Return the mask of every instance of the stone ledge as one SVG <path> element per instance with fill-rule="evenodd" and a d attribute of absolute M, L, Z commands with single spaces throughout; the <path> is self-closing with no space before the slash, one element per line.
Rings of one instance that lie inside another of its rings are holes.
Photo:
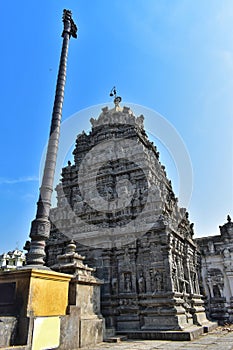
<path fill-rule="evenodd" d="M 111 343 L 120 343 L 121 341 L 125 341 L 129 338 L 126 336 L 122 336 L 118 335 L 120 336 L 109 337 L 111 338 L 104 339 L 104 342 Z"/>
<path fill-rule="evenodd" d="M 25 344 L 25 346 L 10 346 L 4 347 L 0 346 L 0 349 L 3 350 L 15 350 L 13 349 L 18 350 L 28 350 L 28 348 Z"/>
<path fill-rule="evenodd" d="M 205 325 L 205 322 L 202 326 L 204 331 L 204 333 L 208 333 L 212 331 L 218 327 L 218 323 L 216 322 L 209 322 L 207 323 Z"/>
<path fill-rule="evenodd" d="M 129 339 L 151 340 L 161 340 L 182 341 L 190 341 L 196 339 L 204 333 L 204 331 L 203 327 L 193 327 L 182 331 L 135 331 L 121 331 L 116 333 L 119 335 L 127 335 L 128 340 Z"/>

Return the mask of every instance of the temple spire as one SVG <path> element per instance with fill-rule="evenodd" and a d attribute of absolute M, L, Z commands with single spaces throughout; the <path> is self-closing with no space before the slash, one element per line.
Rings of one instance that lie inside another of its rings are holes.
<path fill-rule="evenodd" d="M 64 98 L 64 93 L 66 78 L 66 71 L 69 41 L 71 36 L 77 39 L 77 27 L 72 18 L 72 14 L 70 10 L 63 9 L 63 30 L 62 34 L 63 40 L 61 55 L 57 80 L 56 90 L 51 122 L 50 133 L 42 181 L 39 195 L 39 199 L 37 203 L 37 209 L 36 218 L 32 221 L 30 235 L 31 240 L 26 258 L 26 265 L 44 266 L 45 250 L 45 243 L 49 236 L 50 232 L 50 228 L 49 213 L 51 205 L 51 201 L 57 156 L 60 133 L 60 127 L 62 115 L 62 110 Z"/>

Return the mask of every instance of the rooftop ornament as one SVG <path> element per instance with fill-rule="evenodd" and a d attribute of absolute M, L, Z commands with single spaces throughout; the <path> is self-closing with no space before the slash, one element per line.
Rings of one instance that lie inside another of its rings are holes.
<path fill-rule="evenodd" d="M 110 92 L 110 97 L 113 97 L 114 95 L 114 101 L 115 107 L 119 107 L 119 105 L 122 100 L 123 99 L 119 96 L 117 96 L 117 93 L 115 85 Z"/>

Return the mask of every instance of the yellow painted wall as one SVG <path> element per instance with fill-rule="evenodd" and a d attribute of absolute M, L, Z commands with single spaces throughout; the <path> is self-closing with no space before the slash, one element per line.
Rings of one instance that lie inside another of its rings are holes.
<path fill-rule="evenodd" d="M 64 274 L 57 275 L 53 275 L 43 272 L 43 274 L 33 274 L 30 281 L 29 299 L 27 313 L 28 311 L 28 315 L 32 312 L 34 316 L 48 316 L 65 315 L 68 302 L 68 296 L 69 282 L 70 278 L 64 278 Z"/>
<path fill-rule="evenodd" d="M 71 275 L 64 274 L 49 270 L 31 269 L 19 269 L 21 270 L 9 271 L 0 273 L 0 283 L 11 282 L 16 282 L 15 300 L 14 305 L 11 306 L 12 311 L 12 315 L 16 314 L 22 317 L 31 316 L 52 316 L 65 315 L 68 302 L 68 297 L 69 283 L 72 277 Z"/>

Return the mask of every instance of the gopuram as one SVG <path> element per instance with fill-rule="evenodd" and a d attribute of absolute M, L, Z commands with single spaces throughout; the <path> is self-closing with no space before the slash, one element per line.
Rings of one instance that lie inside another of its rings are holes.
<path fill-rule="evenodd" d="M 85 262 L 95 270 L 95 276 L 103 282 L 101 293 L 101 312 L 106 322 L 106 335 L 126 334 L 131 338 L 154 339 L 174 339 L 174 333 L 177 339 L 191 340 L 194 334 L 200 334 L 211 325 L 206 316 L 199 284 L 198 251 L 197 246 L 193 239 L 193 225 L 189 220 L 189 215 L 185 208 L 180 208 L 172 188 L 171 182 L 167 177 L 164 166 L 160 162 L 156 146 L 149 140 L 144 127 L 144 115 L 136 116 L 130 108 L 120 106 L 121 98 L 115 94 L 114 108 L 105 107 L 97 119 L 90 118 L 92 129 L 87 135 L 84 131 L 77 136 L 73 164 L 69 161 L 67 166 L 62 169 L 61 181 L 57 186 L 57 207 L 50 210 L 51 231 L 46 246 L 46 266 L 54 267 L 59 271 L 58 257 L 63 255 L 71 239 L 76 243 L 77 253 L 85 257 Z"/>

